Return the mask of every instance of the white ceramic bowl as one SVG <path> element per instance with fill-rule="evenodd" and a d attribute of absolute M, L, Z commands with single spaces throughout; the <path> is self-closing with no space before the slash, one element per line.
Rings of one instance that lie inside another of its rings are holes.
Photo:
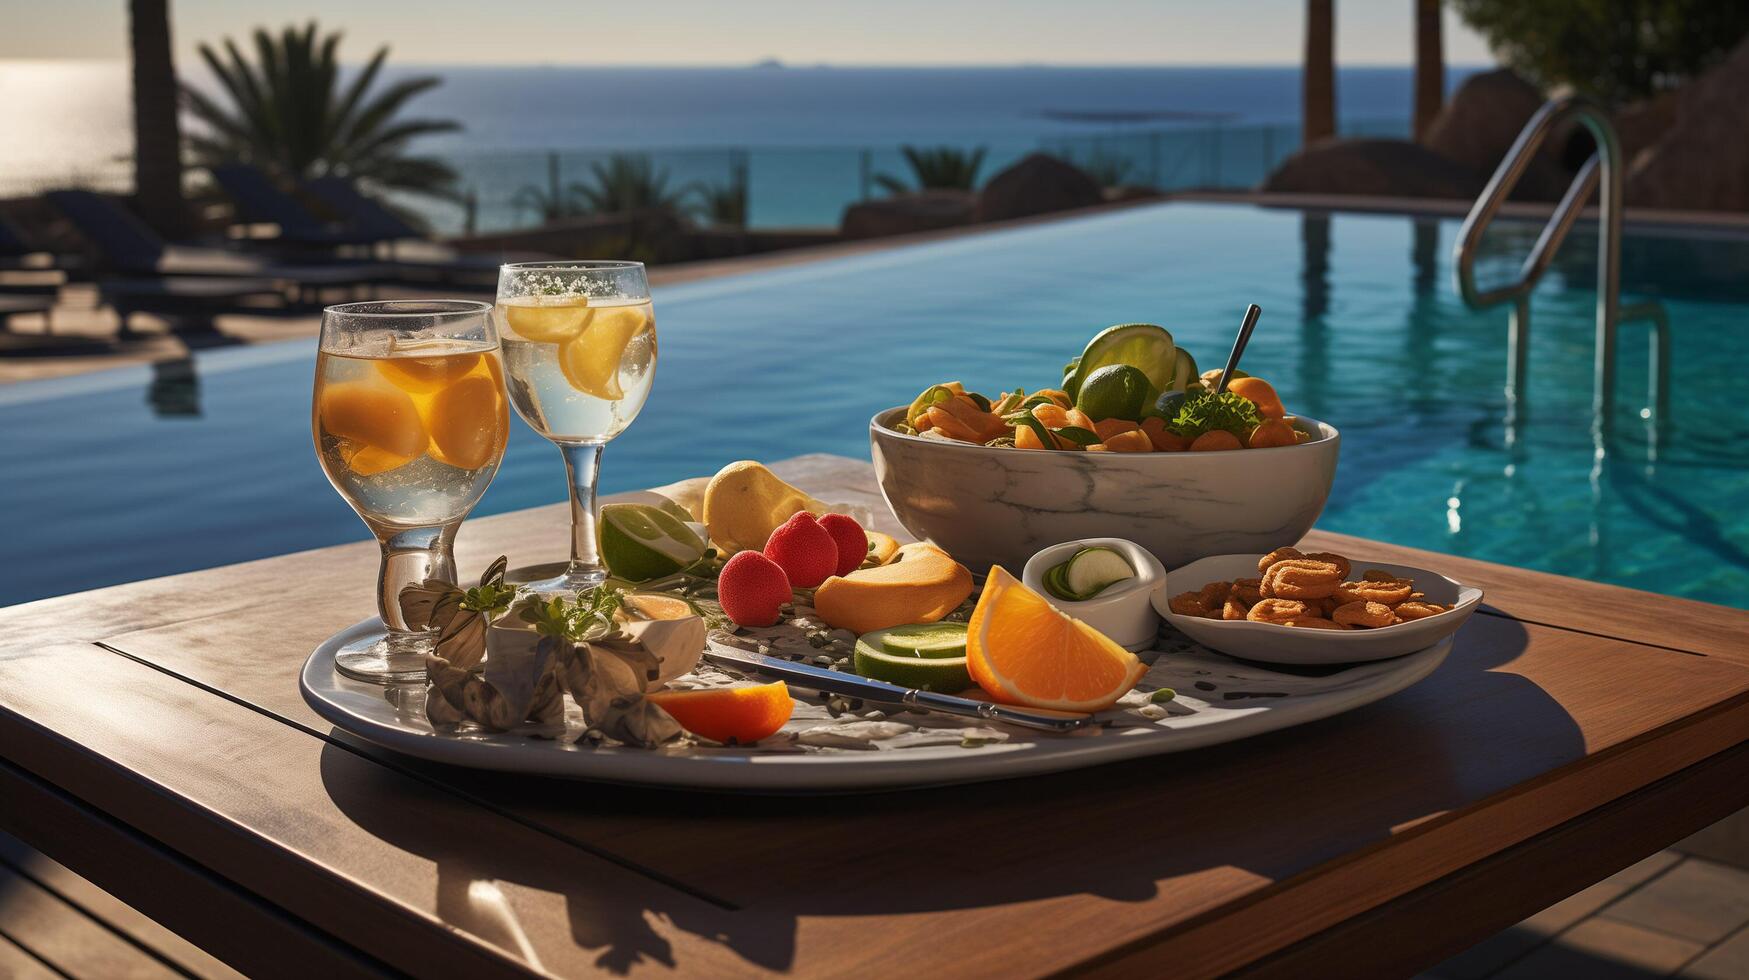
<path fill-rule="evenodd" d="M 1336 470 L 1340 438 L 1335 427 L 1302 416 L 1299 423 L 1316 438 L 1294 446 L 1221 452 L 1097 453 L 996 448 L 903 434 L 889 427 L 906 412 L 902 406 L 877 414 L 871 421 L 871 450 L 882 492 L 896 518 L 913 536 L 933 542 L 978 573 L 998 564 L 1014 571 L 1042 548 L 1079 538 L 1114 537 L 1135 541 L 1170 569 L 1210 555 L 1269 550 L 1286 541 L 1297 541 L 1311 529 L 1326 502 Z"/>
<path fill-rule="evenodd" d="M 1333 664 L 1375 661 L 1404 655 L 1430 647 L 1454 633 L 1481 603 L 1483 592 L 1429 570 L 1399 565 L 1363 562 L 1350 555 L 1352 580 L 1375 568 L 1413 581 L 1417 590 L 1426 594 L 1428 601 L 1453 606 L 1447 613 L 1377 629 L 1339 631 L 1296 628 L 1258 622 L 1214 620 L 1172 613 L 1168 604 L 1171 596 L 1200 589 L 1209 582 L 1258 577 L 1257 564 L 1263 553 L 1211 556 L 1169 572 L 1164 586 L 1152 594 L 1155 608 L 1170 624 L 1200 644 L 1227 655 L 1260 662 L 1290 664 Z"/>
<path fill-rule="evenodd" d="M 1166 580 L 1166 571 L 1157 558 L 1134 542 L 1117 538 L 1092 538 L 1073 541 L 1043 549 L 1026 562 L 1022 576 L 1023 585 L 1042 595 L 1063 612 L 1086 623 L 1127 649 L 1138 651 L 1152 648 L 1158 636 L 1159 618 L 1151 602 L 1152 595 Z M 1045 588 L 1044 576 L 1051 568 L 1066 561 L 1081 549 L 1088 547 L 1108 547 L 1120 553 L 1136 573 L 1136 577 L 1112 586 L 1094 598 L 1078 601 L 1060 599 Z"/>

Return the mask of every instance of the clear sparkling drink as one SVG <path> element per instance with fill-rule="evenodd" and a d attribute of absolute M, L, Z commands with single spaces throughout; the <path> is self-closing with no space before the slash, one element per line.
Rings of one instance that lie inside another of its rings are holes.
<path fill-rule="evenodd" d="M 581 295 L 512 297 L 500 301 L 497 310 L 511 398 L 519 414 L 542 436 L 557 443 L 603 443 L 617 436 L 639 414 L 653 383 L 657 352 L 654 316 L 650 300 L 592 300 Z"/>
<path fill-rule="evenodd" d="M 381 351 L 319 352 L 312 421 L 320 462 L 331 483 L 367 521 L 390 527 L 428 527 L 460 520 L 480 498 L 498 466 L 508 435 L 508 415 L 501 363 L 495 345 L 458 340 L 386 341 Z"/>

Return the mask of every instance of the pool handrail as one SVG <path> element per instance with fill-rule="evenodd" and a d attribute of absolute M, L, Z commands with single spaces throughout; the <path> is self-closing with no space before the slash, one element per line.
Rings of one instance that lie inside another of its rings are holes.
<path fill-rule="evenodd" d="M 1454 270 L 1458 292 L 1470 308 L 1488 308 L 1510 302 L 1507 396 L 1510 422 L 1517 420 L 1523 408 L 1529 333 L 1529 298 L 1593 192 L 1600 187 L 1597 302 L 1593 400 L 1594 430 L 1599 439 L 1608 439 L 1613 427 L 1616 328 L 1622 317 L 1620 290 L 1623 178 L 1621 143 L 1607 112 L 1599 103 L 1580 95 L 1550 100 L 1532 116 L 1494 172 L 1465 219 L 1454 248 Z M 1573 179 L 1523 263 L 1517 281 L 1482 291 L 1475 281 L 1474 268 L 1479 242 L 1545 140 L 1567 121 L 1576 120 L 1590 130 L 1597 148 Z M 1663 425 L 1668 365 L 1668 319 L 1656 303 L 1641 303 L 1628 310 L 1630 317 L 1651 324 L 1653 350 L 1666 352 L 1664 357 L 1654 359 L 1651 394 L 1659 425 Z"/>

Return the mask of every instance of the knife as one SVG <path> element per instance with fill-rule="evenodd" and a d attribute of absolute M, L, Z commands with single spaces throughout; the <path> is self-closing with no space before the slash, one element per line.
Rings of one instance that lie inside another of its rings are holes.
<path fill-rule="evenodd" d="M 703 656 L 711 662 L 738 672 L 752 672 L 781 679 L 811 690 L 916 707 L 954 715 L 1050 731 L 1068 731 L 1088 725 L 1093 719 L 1089 714 L 1024 709 L 900 686 L 843 672 L 740 649 L 712 641 L 707 643 Z"/>

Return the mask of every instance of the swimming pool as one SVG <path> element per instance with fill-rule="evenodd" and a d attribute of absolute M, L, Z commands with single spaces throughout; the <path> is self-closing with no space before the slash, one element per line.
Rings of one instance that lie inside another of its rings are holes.
<path fill-rule="evenodd" d="M 1635 327 L 1623 327 L 1617 448 L 1596 460 L 1590 436 L 1591 244 L 1576 237 L 1534 299 L 1529 421 L 1509 449 L 1503 428 L 1505 311 L 1469 312 L 1450 287 L 1451 220 L 1176 203 L 1093 216 L 657 289 L 662 355 L 653 397 L 640 418 L 606 453 L 603 490 L 624 490 L 709 472 L 736 458 L 774 459 L 820 450 L 866 458 L 868 416 L 948 377 L 987 392 L 1056 382 L 1056 369 L 1103 325 L 1140 319 L 1163 324 L 1208 367 L 1218 363 L 1247 301 L 1265 309 L 1244 366 L 1276 383 L 1290 409 L 1335 423 L 1345 434 L 1337 483 L 1319 526 L 1415 546 L 1749 608 L 1749 341 L 1749 242 L 1724 235 L 1636 234 L 1625 247 L 1628 299 L 1658 295 L 1675 326 L 1671 429 L 1654 449 L 1643 424 L 1645 352 Z M 1 604 L 363 538 L 363 526 L 323 479 L 311 449 L 308 419 L 314 340 L 200 353 L 189 361 L 0 387 Z M 502 470 L 475 513 L 486 515 L 563 499 L 558 453 L 517 421 Z M 1481 273 L 1508 276 L 1535 228 L 1502 223 Z"/>

